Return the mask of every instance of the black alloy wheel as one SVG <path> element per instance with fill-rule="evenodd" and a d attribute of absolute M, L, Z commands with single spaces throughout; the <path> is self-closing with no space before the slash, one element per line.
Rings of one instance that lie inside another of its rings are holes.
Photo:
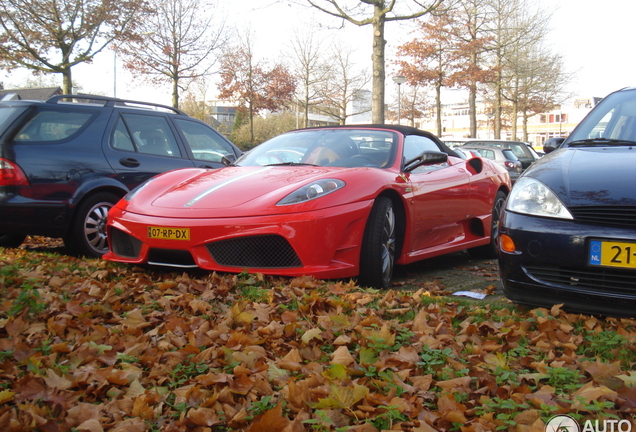
<path fill-rule="evenodd" d="M 381 197 L 376 200 L 370 213 L 363 239 L 362 246 L 359 277 L 361 285 L 370 286 L 383 289 L 389 288 L 395 263 L 396 245 L 396 219 L 392 199 L 385 197 Z"/>

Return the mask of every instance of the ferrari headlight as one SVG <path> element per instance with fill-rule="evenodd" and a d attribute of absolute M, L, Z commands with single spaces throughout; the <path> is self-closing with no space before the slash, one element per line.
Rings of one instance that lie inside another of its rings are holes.
<path fill-rule="evenodd" d="M 333 192 L 345 186 L 345 182 L 338 179 L 323 179 L 311 183 L 298 189 L 287 196 L 276 204 L 280 206 L 300 203 L 319 198 Z"/>
<path fill-rule="evenodd" d="M 567 219 L 573 219 L 573 217 L 555 193 L 543 183 L 531 177 L 522 177 L 515 184 L 508 198 L 506 210 L 519 213 L 537 216 L 549 217 Z"/>

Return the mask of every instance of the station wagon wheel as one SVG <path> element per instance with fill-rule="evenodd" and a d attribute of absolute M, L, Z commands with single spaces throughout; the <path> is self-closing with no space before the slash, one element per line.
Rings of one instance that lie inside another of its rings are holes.
<path fill-rule="evenodd" d="M 498 239 L 498 228 L 499 222 L 504 205 L 507 196 L 505 192 L 501 191 L 498 191 L 493 204 L 491 222 L 490 244 L 470 249 L 468 251 L 473 258 L 496 258 L 498 251 L 498 247 L 497 243 Z"/>
<path fill-rule="evenodd" d="M 84 200 L 78 207 L 68 234 L 64 239 L 64 243 L 70 253 L 76 254 L 81 256 L 96 257 L 100 257 L 108 251 L 108 246 L 106 234 L 106 229 L 108 210 L 120 199 L 117 195 L 107 192 L 102 192 L 91 196 Z"/>
<path fill-rule="evenodd" d="M 389 285 L 393 272 L 396 250 L 396 219 L 392 199 L 385 197 L 380 197 L 376 201 L 370 213 L 365 230 L 362 244 L 359 281 L 363 285 L 386 289 Z"/>

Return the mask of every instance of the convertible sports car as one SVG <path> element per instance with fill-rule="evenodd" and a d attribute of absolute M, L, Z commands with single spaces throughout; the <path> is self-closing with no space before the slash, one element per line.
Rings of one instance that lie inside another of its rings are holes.
<path fill-rule="evenodd" d="M 507 172 L 489 160 L 479 158 L 461 159 L 432 134 L 410 127 L 379 125 L 365 125 L 305 129 L 285 133 L 254 148 L 232 164 L 220 169 L 180 169 L 157 176 L 135 189 L 111 209 L 108 219 L 108 236 L 110 248 L 104 259 L 128 263 L 146 263 L 163 266 L 192 267 L 228 272 L 248 271 L 287 276 L 311 275 L 321 279 L 359 277 L 359 284 L 384 288 L 389 286 L 394 266 L 469 248 L 479 252 L 495 252 L 498 215 L 511 186 Z"/>

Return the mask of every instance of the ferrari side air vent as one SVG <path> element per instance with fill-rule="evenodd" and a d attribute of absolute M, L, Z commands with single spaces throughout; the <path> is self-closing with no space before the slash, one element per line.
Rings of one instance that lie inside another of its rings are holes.
<path fill-rule="evenodd" d="M 474 170 L 473 174 L 478 174 L 479 172 L 480 174 L 483 169 L 483 163 L 482 159 L 478 158 L 473 158 L 468 161 L 468 165 Z"/>
<path fill-rule="evenodd" d="M 234 267 L 267 268 L 280 268 L 301 267 L 302 263 L 292 247 L 286 239 L 277 235 L 260 235 L 258 236 L 249 236 L 215 242 L 208 244 L 207 248 L 214 259 L 219 265 Z"/>
<path fill-rule="evenodd" d="M 139 255 L 141 250 L 142 242 L 134 237 L 116 228 L 112 228 L 110 235 L 111 243 L 114 253 L 120 256 L 130 258 L 137 258 Z"/>

